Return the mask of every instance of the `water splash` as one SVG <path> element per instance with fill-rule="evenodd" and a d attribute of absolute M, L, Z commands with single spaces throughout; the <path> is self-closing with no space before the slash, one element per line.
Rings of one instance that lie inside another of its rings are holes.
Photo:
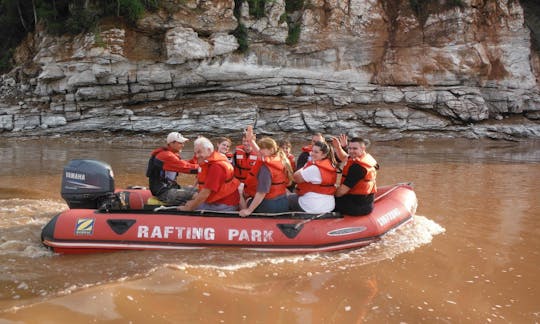
<path fill-rule="evenodd" d="M 304 263 L 304 265 L 311 263 L 330 269 L 337 267 L 343 269 L 362 266 L 371 263 L 394 258 L 400 254 L 412 251 L 431 242 L 435 236 L 445 232 L 444 228 L 435 222 L 423 216 L 415 216 L 413 221 L 389 232 L 380 240 L 365 247 L 358 249 L 336 252 L 304 254 L 285 255 L 278 253 L 269 253 L 238 251 L 229 251 L 225 254 L 221 251 L 209 251 L 196 261 L 190 259 L 176 263 L 168 263 L 163 266 L 183 271 L 195 268 L 222 271 L 235 271 L 268 265 L 293 264 Z"/>
<path fill-rule="evenodd" d="M 8 260 L 0 265 L 0 270 L 4 275 L 0 283 L 4 285 L 8 294 L 0 298 L 0 305 L 11 305 L 17 307 L 96 286 L 150 276 L 157 271 L 177 271 L 193 273 L 204 277 L 208 276 L 217 280 L 233 275 L 246 275 L 254 269 L 263 269 L 265 274 L 271 277 L 279 277 L 285 268 L 289 275 L 302 277 L 309 274 L 356 268 L 371 263 L 389 259 L 429 244 L 435 236 L 446 231 L 441 226 L 425 217 L 416 215 L 414 221 L 386 234 L 381 240 L 361 249 L 324 253 L 283 255 L 278 253 L 266 253 L 233 249 L 212 249 L 188 251 L 137 251 L 77 256 L 63 256 L 54 254 L 42 246 L 40 240 L 41 228 L 53 214 L 66 207 L 62 203 L 49 201 L 10 200 L 11 206 L 3 206 L 3 213 L 7 210 L 17 210 L 25 212 L 15 220 L 2 219 L 9 227 L 0 227 L 0 256 Z M 42 212 L 31 218 L 30 213 L 38 209 Z M 28 206 L 21 208 L 12 205 L 22 202 Z"/>

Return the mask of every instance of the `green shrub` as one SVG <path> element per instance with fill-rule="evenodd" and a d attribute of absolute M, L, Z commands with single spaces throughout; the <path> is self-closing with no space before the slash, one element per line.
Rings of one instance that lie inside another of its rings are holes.
<path fill-rule="evenodd" d="M 457 7 L 464 8 L 465 6 L 465 2 L 464 4 L 463 0 L 447 0 L 447 5 L 451 7 Z"/>
<path fill-rule="evenodd" d="M 144 6 L 140 0 L 116 0 L 120 2 L 119 3 L 120 11 L 119 9 L 120 16 L 122 16 L 130 23 L 135 24 L 138 19 L 144 14 L 145 10 Z"/>
<path fill-rule="evenodd" d="M 289 18 L 287 13 L 283 13 L 280 17 L 278 23 L 281 24 L 284 22 L 287 22 Z"/>
<path fill-rule="evenodd" d="M 70 16 L 66 19 L 65 24 L 65 29 L 59 32 L 74 34 L 77 34 L 82 32 L 86 32 L 94 28 L 98 21 L 99 17 L 98 12 L 92 10 L 86 9 L 78 8 L 73 10 Z"/>
<path fill-rule="evenodd" d="M 301 30 L 301 26 L 300 22 L 291 22 L 287 25 L 289 26 L 288 32 L 288 36 L 286 40 L 286 44 L 290 45 L 294 45 L 298 43 L 300 35 Z"/>
<path fill-rule="evenodd" d="M 245 53 L 248 49 L 248 38 L 247 29 L 244 24 L 240 23 L 239 23 L 237 27 L 233 32 L 233 34 L 236 38 L 238 42 L 239 46 L 239 51 L 243 53 Z"/>
<path fill-rule="evenodd" d="M 303 9 L 304 4 L 304 0 L 286 0 L 285 3 L 285 8 L 287 13 L 291 13 L 295 11 L 297 11 Z"/>
<path fill-rule="evenodd" d="M 13 66 L 12 65 L 12 54 L 13 50 L 11 49 L 10 49 L 0 52 L 0 71 L 1 73 L 9 71 Z"/>
<path fill-rule="evenodd" d="M 249 5 L 249 11 L 250 15 L 257 19 L 261 18 L 265 16 L 265 10 L 266 0 L 247 0 L 247 1 Z"/>

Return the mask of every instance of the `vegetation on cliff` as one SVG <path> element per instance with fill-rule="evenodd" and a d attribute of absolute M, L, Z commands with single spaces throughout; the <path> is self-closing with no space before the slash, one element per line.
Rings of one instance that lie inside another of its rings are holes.
<path fill-rule="evenodd" d="M 75 34 L 93 29 L 101 18 L 111 16 L 122 17 L 125 22 L 134 23 L 147 10 L 153 10 L 157 8 L 160 0 L 117 0 L 113 1 L 103 0 L 0 0 L 0 30 L 4 31 L 0 35 L 0 72 L 4 72 L 11 68 L 11 56 L 13 50 L 29 32 L 35 31 L 36 26 L 42 26 L 51 34 Z"/>

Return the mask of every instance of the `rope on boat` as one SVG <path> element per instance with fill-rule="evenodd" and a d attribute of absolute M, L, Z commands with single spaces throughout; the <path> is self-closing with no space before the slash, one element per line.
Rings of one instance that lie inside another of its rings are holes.
<path fill-rule="evenodd" d="M 271 217 L 288 216 L 314 215 L 311 213 L 300 211 L 287 211 L 289 212 L 269 213 L 253 213 L 249 216 L 267 217 Z M 233 215 L 237 216 L 239 211 L 223 211 L 201 210 L 195 210 L 191 212 L 197 213 L 198 215 L 211 214 L 216 214 Z M 161 205 L 161 206 L 154 208 L 152 212 L 168 211 L 172 210 L 176 211 L 179 206 L 165 206 Z M 326 212 L 328 213 L 317 214 L 316 217 L 319 218 L 325 215 L 328 215 L 332 217 L 341 217 L 341 214 L 336 212 Z"/>
<path fill-rule="evenodd" d="M 394 186 L 382 194 L 380 195 L 375 197 L 374 202 L 375 202 L 381 199 L 390 193 L 401 187 L 406 186 L 410 186 L 413 184 L 409 182 L 410 183 L 399 183 Z"/>

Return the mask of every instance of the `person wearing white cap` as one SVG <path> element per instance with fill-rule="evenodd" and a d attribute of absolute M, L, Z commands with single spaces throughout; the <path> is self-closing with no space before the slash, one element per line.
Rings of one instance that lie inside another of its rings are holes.
<path fill-rule="evenodd" d="M 165 203 L 171 205 L 178 205 L 183 204 L 192 198 L 196 191 L 195 187 L 182 187 L 175 181 L 179 173 L 196 174 L 198 169 L 198 165 L 181 159 L 180 154 L 187 139 L 177 132 L 170 132 L 167 137 L 167 146 L 158 148 L 153 151 L 149 160 L 146 175 L 149 179 L 149 186 L 152 194 Z"/>

